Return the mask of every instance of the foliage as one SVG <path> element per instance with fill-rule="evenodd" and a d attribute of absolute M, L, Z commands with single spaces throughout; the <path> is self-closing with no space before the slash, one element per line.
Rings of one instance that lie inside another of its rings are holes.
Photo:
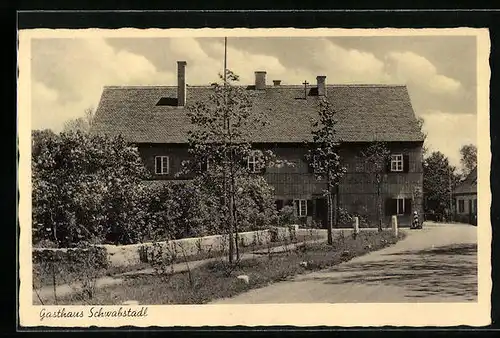
<path fill-rule="evenodd" d="M 147 175 L 136 148 L 127 144 L 122 137 L 109 137 L 85 134 L 80 131 L 57 134 L 45 132 L 35 132 L 33 140 L 32 169 L 33 239 L 35 243 L 43 239 L 50 239 L 60 247 L 72 246 L 81 241 L 123 243 L 132 243 L 138 240 L 137 229 L 144 225 L 141 197 L 145 192 L 139 181 Z"/>
<path fill-rule="evenodd" d="M 336 134 L 336 113 L 327 99 L 323 98 L 319 103 L 318 118 L 312 122 L 312 133 L 313 139 L 309 146 L 310 149 L 306 157 L 314 172 L 315 177 L 319 180 L 325 180 L 327 187 L 324 192 L 327 197 L 328 213 L 328 220 L 327 224 L 328 234 L 328 243 L 331 244 L 333 239 L 332 231 L 333 223 L 337 224 L 336 215 L 339 213 L 332 210 L 336 205 L 337 189 L 341 179 L 346 172 L 346 168 L 342 165 L 339 153 L 339 147 L 340 143 Z"/>
<path fill-rule="evenodd" d="M 462 166 L 462 172 L 463 178 L 466 178 L 477 166 L 477 148 L 476 146 L 472 144 L 467 144 L 469 145 L 463 145 L 460 150 L 461 157 L 460 162 Z"/>
<path fill-rule="evenodd" d="M 75 132 L 79 131 L 85 133 L 90 131 L 93 125 L 95 117 L 95 111 L 91 108 L 87 108 L 84 113 L 84 117 L 80 117 L 66 121 L 63 127 L 63 132 Z"/>
<path fill-rule="evenodd" d="M 354 221 L 354 217 L 358 217 L 359 221 L 359 225 L 361 229 L 362 228 L 369 227 L 369 223 L 367 217 L 358 213 L 354 212 L 355 213 L 349 212 L 343 208 L 339 208 L 339 224 L 345 227 L 352 227 L 353 221 Z"/>
<path fill-rule="evenodd" d="M 288 225 L 297 224 L 298 222 L 298 218 L 296 215 L 294 206 L 286 205 L 278 212 L 279 225 Z"/>
<path fill-rule="evenodd" d="M 440 152 L 432 152 L 424 161 L 423 190 L 425 213 L 431 212 L 443 215 L 449 212 L 451 194 L 459 181 L 459 175 L 457 175 L 455 167 L 450 165 L 447 157 Z"/>

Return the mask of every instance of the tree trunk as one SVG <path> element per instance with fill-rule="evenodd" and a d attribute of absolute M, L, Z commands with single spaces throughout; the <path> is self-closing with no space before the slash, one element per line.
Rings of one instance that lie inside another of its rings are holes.
<path fill-rule="evenodd" d="M 331 245 L 333 244 L 333 228 L 333 209 L 332 196 L 331 191 L 329 191 L 327 199 L 327 205 L 328 210 L 327 215 L 328 213 L 327 222 L 327 236 L 328 244 Z"/>
<path fill-rule="evenodd" d="M 335 211 L 333 217 L 333 225 L 336 227 L 334 228 L 338 228 L 338 216 L 339 212 L 338 193 L 338 185 L 336 185 L 333 197 L 334 211 Z"/>
<path fill-rule="evenodd" d="M 236 204 L 234 201 L 234 195 L 232 199 L 233 200 L 232 207 L 232 211 L 235 233 L 235 239 L 236 261 L 239 261 L 240 257 L 239 250 L 239 237 L 238 220 L 236 216 Z"/>
<path fill-rule="evenodd" d="M 382 231 L 382 214 L 381 195 L 381 184 L 379 181 L 377 184 L 377 209 L 378 227 L 378 231 Z"/>

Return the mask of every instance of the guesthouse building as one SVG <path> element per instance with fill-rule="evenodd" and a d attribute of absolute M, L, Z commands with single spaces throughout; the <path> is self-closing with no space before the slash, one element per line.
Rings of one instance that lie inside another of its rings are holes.
<path fill-rule="evenodd" d="M 389 224 L 390 215 L 398 215 L 400 225 L 410 225 L 411 213 L 415 210 L 422 214 L 422 186 L 423 182 L 422 149 L 424 138 L 412 107 L 407 87 L 403 85 L 365 84 L 327 84 L 327 76 L 320 74 L 312 85 L 302 84 L 283 84 L 279 79 L 268 84 L 265 71 L 255 71 L 255 83 L 243 86 L 251 98 L 252 108 L 267 114 L 268 124 L 253 133 L 252 146 L 273 150 L 277 157 L 295 163 L 291 166 L 267 168 L 260 173 L 273 186 L 277 208 L 293 204 L 298 216 L 305 223 L 326 224 L 326 202 L 322 192 L 326 184 L 316 179 L 306 159 L 307 150 L 303 141 L 312 141 L 311 120 L 317 118 L 319 99 L 326 98 L 338 114 L 337 133 L 341 142 L 340 154 L 347 171 L 339 186 L 338 204 L 343 210 L 365 216 L 371 220 L 376 220 L 378 207 L 377 190 L 374 177 L 360 154 L 371 142 L 382 141 L 386 143 L 391 153 L 383 178 L 381 195 L 384 223 Z M 176 174 L 181 169 L 181 162 L 188 157 L 188 132 L 191 127 L 186 111 L 187 104 L 202 100 L 207 100 L 212 90 L 211 86 L 189 86 L 188 67 L 185 61 L 179 61 L 177 67 L 177 84 L 173 86 L 108 86 L 104 88 L 96 113 L 93 131 L 112 135 L 121 135 L 128 141 L 136 145 L 145 164 L 157 181 L 179 179 Z M 336 74 L 331 74 L 334 83 Z M 252 158 L 248 167 L 252 169 Z"/>

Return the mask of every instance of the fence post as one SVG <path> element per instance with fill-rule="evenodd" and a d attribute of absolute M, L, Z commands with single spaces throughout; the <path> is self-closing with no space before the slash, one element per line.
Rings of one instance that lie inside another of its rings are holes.
<path fill-rule="evenodd" d="M 354 217 L 353 225 L 353 229 L 355 234 L 359 234 L 360 229 L 359 228 L 359 217 L 355 216 L 357 217 Z"/>
<path fill-rule="evenodd" d="M 398 234 L 398 224 L 397 217 L 398 216 L 394 215 L 392 217 L 392 223 L 391 221 L 392 229 L 395 237 L 396 236 L 397 238 Z"/>

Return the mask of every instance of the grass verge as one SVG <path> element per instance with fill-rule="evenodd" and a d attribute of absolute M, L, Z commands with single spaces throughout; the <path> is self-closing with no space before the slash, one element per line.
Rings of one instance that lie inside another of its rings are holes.
<path fill-rule="evenodd" d="M 208 263 L 191 271 L 191 282 L 187 273 L 181 273 L 170 276 L 167 280 L 163 275 L 140 275 L 128 277 L 122 284 L 103 288 L 96 291 L 93 299 L 84 301 L 77 297 L 70 296 L 59 300 L 59 304 L 86 305 L 107 305 L 120 304 L 128 300 L 134 300 L 142 304 L 202 304 L 217 299 L 231 297 L 248 290 L 265 286 L 271 283 L 284 280 L 295 275 L 325 268 L 341 263 L 374 250 L 378 250 L 397 242 L 397 238 L 389 231 L 381 232 L 361 232 L 356 239 L 350 236 L 336 238 L 332 246 L 326 244 L 316 244 L 302 245 L 296 250 L 290 252 L 268 255 L 241 261 L 235 266 L 230 266 L 226 261 L 216 261 Z M 235 277 L 243 274 L 249 276 L 249 284 L 245 283 Z M 403 237 L 401 232 L 399 240 Z"/>

